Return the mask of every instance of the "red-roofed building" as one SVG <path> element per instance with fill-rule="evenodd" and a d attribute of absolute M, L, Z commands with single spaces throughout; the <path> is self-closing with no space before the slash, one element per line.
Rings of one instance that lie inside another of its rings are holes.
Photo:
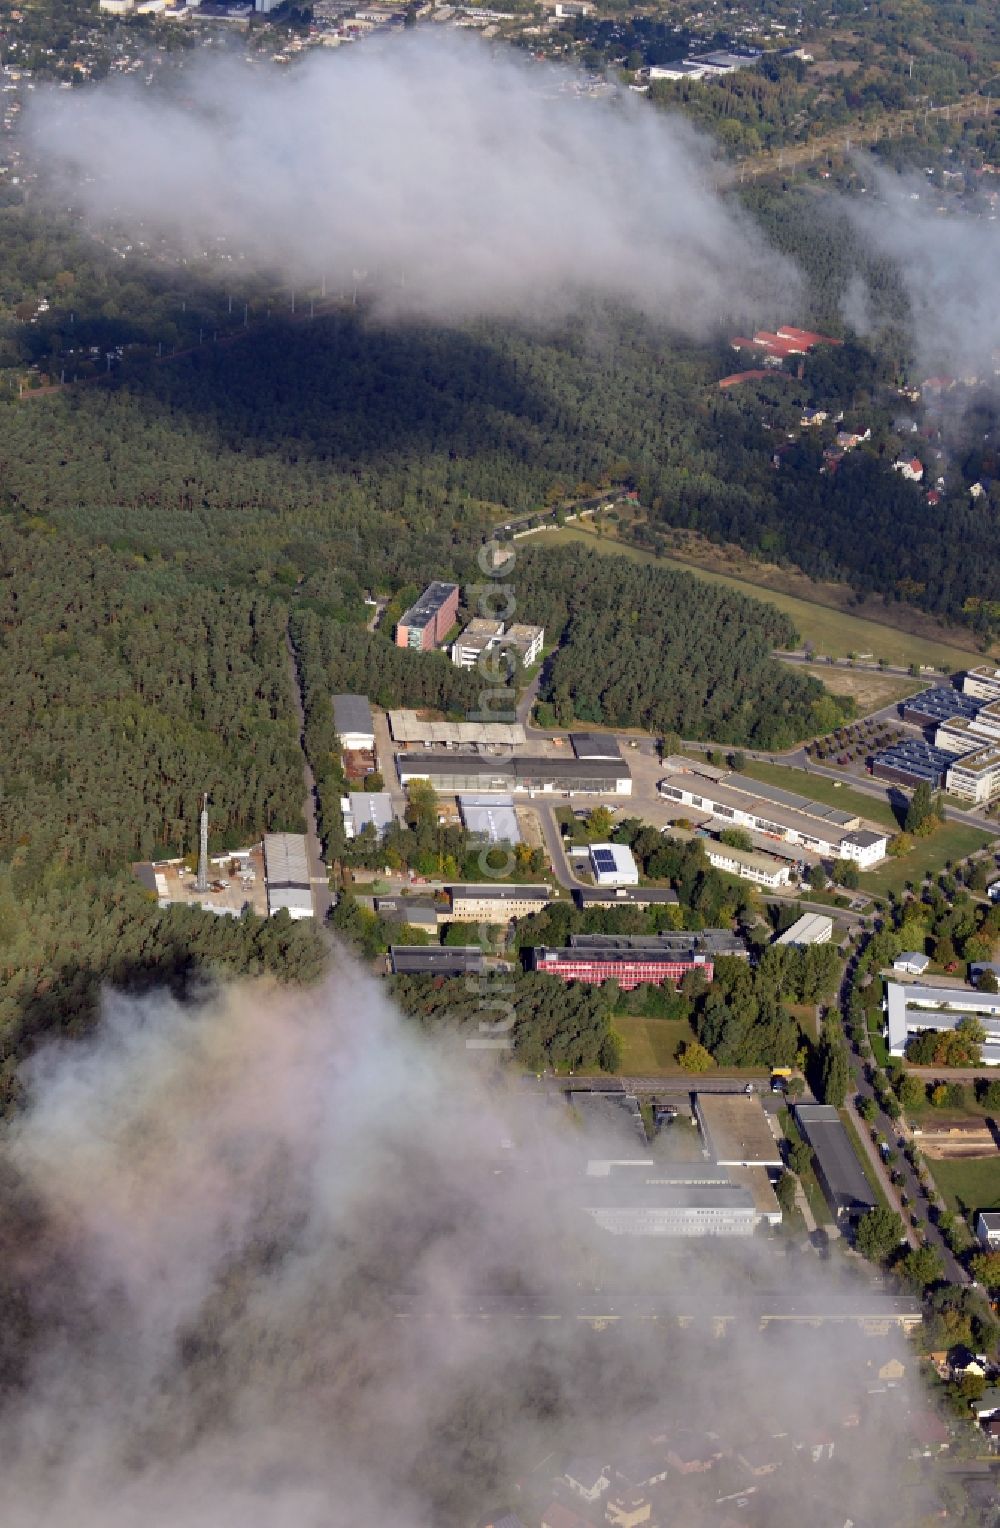
<path fill-rule="evenodd" d="M 918 482 L 923 478 L 924 466 L 917 457 L 909 459 L 901 458 L 895 462 L 894 467 L 907 481 Z"/>
<path fill-rule="evenodd" d="M 940 504 L 941 497 L 939 492 L 934 488 L 927 493 L 927 502 L 929 506 L 934 507 Z"/>
<path fill-rule="evenodd" d="M 842 345 L 841 340 L 811 331 L 807 331 L 793 326 L 784 325 L 779 327 L 777 333 L 780 338 L 793 340 L 802 346 L 807 351 L 820 344 L 835 345 Z"/>

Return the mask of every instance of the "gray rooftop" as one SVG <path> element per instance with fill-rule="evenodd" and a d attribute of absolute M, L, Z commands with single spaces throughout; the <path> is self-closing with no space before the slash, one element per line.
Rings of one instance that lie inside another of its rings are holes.
<path fill-rule="evenodd" d="M 587 759 L 621 759 L 621 750 L 616 737 L 612 734 L 588 733 L 570 733 L 569 739 L 576 758 Z"/>
<path fill-rule="evenodd" d="M 794 1107 L 795 1118 L 803 1134 L 815 1153 L 821 1181 L 833 1199 L 838 1212 L 863 1213 L 877 1205 L 876 1197 L 865 1175 L 837 1109 L 830 1105 L 798 1103 Z"/>
<path fill-rule="evenodd" d="M 393 974 L 461 975 L 467 973 L 481 973 L 484 969 L 485 963 L 483 949 L 478 946 L 441 947 L 437 946 L 404 946 L 394 945 L 389 948 Z"/>
<path fill-rule="evenodd" d="M 373 718 L 370 703 L 366 696 L 355 694 L 338 694 L 333 696 L 334 726 L 339 737 L 352 733 L 373 734 Z"/>

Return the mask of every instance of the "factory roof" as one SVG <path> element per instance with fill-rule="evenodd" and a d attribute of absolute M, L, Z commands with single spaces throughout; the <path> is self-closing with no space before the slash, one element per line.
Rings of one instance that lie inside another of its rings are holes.
<path fill-rule="evenodd" d="M 621 751 L 617 738 L 612 734 L 588 733 L 570 733 L 569 738 L 575 757 L 582 759 L 621 759 Z"/>
<path fill-rule="evenodd" d="M 455 722 L 424 718 L 414 709 L 395 709 L 388 713 L 390 729 L 394 741 L 401 743 L 438 744 L 485 744 L 513 746 L 523 745 L 525 741 L 524 727 L 519 723 L 490 722 L 482 723 L 465 721 Z"/>
<path fill-rule="evenodd" d="M 310 887 L 310 882 L 305 835 L 290 833 L 269 833 L 264 836 L 264 849 L 265 871 L 269 893 L 274 889 L 282 887 Z"/>
<path fill-rule="evenodd" d="M 348 836 L 351 837 L 368 825 L 372 825 L 382 834 L 395 818 L 391 793 L 383 792 L 354 792 L 342 799 L 343 813 Z"/>
<path fill-rule="evenodd" d="M 478 795 L 459 794 L 458 799 L 459 810 L 464 824 L 468 832 L 481 837 L 492 843 L 518 844 L 522 839 L 512 796 L 501 793 L 486 793 Z"/>
<path fill-rule="evenodd" d="M 773 785 L 758 781 L 750 777 L 736 773 L 729 773 L 724 778 L 724 783 L 732 789 L 741 791 L 762 800 L 771 801 L 788 808 L 839 827 L 852 828 L 860 827 L 861 823 L 857 815 Z"/>
<path fill-rule="evenodd" d="M 816 1156 L 822 1180 L 839 1208 L 851 1211 L 862 1211 L 874 1207 L 877 1201 L 838 1112 L 832 1105 L 798 1103 L 793 1107 L 797 1122 Z"/>
<path fill-rule="evenodd" d="M 692 949 L 715 956 L 732 955 L 742 958 L 747 954 L 746 942 L 738 935 L 726 929 L 708 929 L 695 932 L 675 931 L 636 935 L 593 933 L 574 933 L 569 935 L 569 945 L 571 949 L 600 951 L 619 950 L 646 951 L 653 950 L 681 952 Z"/>
<path fill-rule="evenodd" d="M 482 775 L 493 779 L 504 775 L 514 783 L 542 779 L 564 780 L 589 779 L 596 775 L 615 780 L 628 778 L 630 774 L 627 763 L 623 759 L 589 761 L 581 759 L 540 756 L 502 757 L 452 752 L 439 754 L 405 753 L 396 755 L 397 767 L 403 776 L 424 773 L 428 775 Z"/>
<path fill-rule="evenodd" d="M 485 967 L 484 953 L 480 946 L 457 946 L 449 947 L 392 945 L 389 952 L 393 974 L 414 974 L 457 975 L 482 972 Z"/>
<path fill-rule="evenodd" d="M 701 1123 L 707 1145 L 715 1161 L 721 1166 L 746 1167 L 780 1167 L 782 1162 L 780 1151 L 770 1128 L 760 1099 L 755 1095 L 751 1097 L 744 1094 L 697 1093 L 695 1101 L 696 1113 Z"/>
<path fill-rule="evenodd" d="M 775 945 L 805 945 L 826 942 L 832 937 L 833 921 L 830 916 L 816 913 L 805 913 L 800 917 L 787 929 L 774 940 Z"/>
<path fill-rule="evenodd" d="M 339 737 L 355 733 L 373 735 L 374 727 L 370 703 L 366 696 L 355 694 L 338 694 L 333 696 L 334 724 L 335 730 Z"/>

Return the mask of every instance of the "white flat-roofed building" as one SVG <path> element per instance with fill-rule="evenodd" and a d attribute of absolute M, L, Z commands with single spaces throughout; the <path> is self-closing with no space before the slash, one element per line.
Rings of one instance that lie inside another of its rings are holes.
<path fill-rule="evenodd" d="M 269 916 L 283 909 L 287 911 L 292 919 L 312 918 L 314 912 L 305 835 L 290 833 L 271 833 L 264 836 L 264 862 Z"/>
<path fill-rule="evenodd" d="M 373 718 L 370 704 L 367 696 L 351 694 L 338 694 L 333 696 L 334 726 L 342 747 L 347 751 L 373 752 L 375 743 Z"/>
<path fill-rule="evenodd" d="M 611 1163 L 609 1172 L 586 1176 L 580 1196 L 582 1207 L 602 1229 L 614 1235 L 687 1237 L 710 1236 L 751 1236 L 762 1223 L 778 1224 L 782 1216 L 773 1197 L 762 1207 L 752 1186 L 734 1181 L 727 1172 L 705 1163 L 685 1169 L 682 1165 L 646 1164 L 637 1160 Z"/>
<path fill-rule="evenodd" d="M 971 668 L 963 675 L 961 687 L 962 693 L 985 701 L 1000 700 L 1000 669 L 992 665 L 979 665 Z"/>
<path fill-rule="evenodd" d="M 828 943 L 832 939 L 833 921 L 830 916 L 814 913 L 806 913 L 774 940 L 774 944 L 803 946 Z"/>
<path fill-rule="evenodd" d="M 426 747 L 446 747 L 453 748 L 466 745 L 505 747 L 513 748 L 524 744 L 526 735 L 522 724 L 515 722 L 452 722 L 421 717 L 415 709 L 399 709 L 388 712 L 390 731 L 394 741 L 403 744 L 416 744 Z"/>
<path fill-rule="evenodd" d="M 543 650 L 545 633 L 543 627 L 521 623 L 512 623 L 505 632 L 500 645 L 505 648 L 511 647 L 517 651 L 521 664 L 526 668 L 531 666 L 540 656 Z"/>
<path fill-rule="evenodd" d="M 460 794 L 457 799 L 460 814 L 466 831 L 492 844 L 500 843 L 517 845 L 522 839 L 512 795 L 500 793 L 488 793 L 476 795 Z"/>
<path fill-rule="evenodd" d="M 1000 792 L 1000 744 L 990 743 L 974 752 L 955 759 L 948 767 L 945 781 L 947 790 L 954 795 L 977 804 L 989 802 Z"/>
<path fill-rule="evenodd" d="M 390 792 L 355 792 L 341 798 L 341 807 L 346 837 L 352 839 L 367 826 L 373 826 L 381 839 L 394 818 L 392 797 Z"/>
<path fill-rule="evenodd" d="M 589 845 L 589 854 L 592 871 L 596 885 L 600 887 L 635 886 L 639 884 L 639 874 L 635 859 L 628 845 L 613 843 Z"/>
<path fill-rule="evenodd" d="M 463 668 L 474 668 L 482 655 L 496 647 L 504 633 L 504 622 L 478 617 L 471 620 L 451 646 L 451 658 L 454 665 Z"/>
<path fill-rule="evenodd" d="M 719 1167 L 759 1167 L 780 1169 L 782 1165 L 781 1153 L 759 1097 L 743 1094 L 695 1093 L 695 1115 L 707 1148 Z"/>
<path fill-rule="evenodd" d="M 908 1041 L 914 1036 L 925 1031 L 955 1030 L 964 1018 L 973 1017 L 983 1025 L 987 1037 L 981 1052 L 983 1065 L 1000 1065 L 1000 994 L 991 994 L 963 985 L 906 984 L 892 981 L 887 983 L 885 1003 L 888 1048 L 891 1055 L 904 1056 Z"/>
<path fill-rule="evenodd" d="M 711 840 L 701 840 L 710 865 L 721 871 L 769 888 L 775 888 L 787 885 L 790 879 L 790 867 L 788 863 L 768 854 L 734 847 Z"/>

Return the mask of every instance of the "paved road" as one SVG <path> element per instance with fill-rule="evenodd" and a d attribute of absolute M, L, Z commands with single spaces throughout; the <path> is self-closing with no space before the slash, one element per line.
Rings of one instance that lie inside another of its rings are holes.
<path fill-rule="evenodd" d="M 849 1056 L 853 1079 L 854 1096 L 849 1100 L 848 1107 L 865 1148 L 889 1200 L 903 1215 L 907 1238 L 911 1246 L 917 1245 L 917 1237 L 908 1222 L 908 1214 L 915 1211 L 926 1224 L 925 1240 L 941 1254 L 947 1279 L 956 1284 L 968 1284 L 968 1276 L 949 1248 L 940 1231 L 928 1218 L 929 1204 L 916 1173 L 901 1151 L 897 1150 L 896 1166 L 903 1179 L 902 1187 L 909 1200 L 909 1209 L 903 1209 L 899 1202 L 898 1192 L 889 1179 L 888 1173 L 871 1139 L 871 1126 L 865 1124 L 856 1111 L 855 1100 L 858 1096 L 871 1099 L 875 1106 L 874 1128 L 895 1148 L 902 1133 L 898 1122 L 892 1121 L 879 1106 L 874 1089 L 867 1076 L 868 1065 L 848 1025 L 847 1014 L 856 962 L 856 954 L 846 966 L 841 988 L 840 1001 L 845 1033 L 849 1039 Z"/>
<path fill-rule="evenodd" d="M 784 663 L 828 667 L 839 667 L 853 670 L 873 672 L 895 677 L 909 678 L 913 680 L 914 688 L 925 687 L 934 680 L 942 677 L 942 670 L 929 669 L 914 677 L 907 668 L 845 658 L 836 658 L 820 657 L 800 651 L 775 650 L 773 655 Z M 970 659 L 975 655 L 970 654 Z"/>
<path fill-rule="evenodd" d="M 751 1288 L 728 1296 L 672 1291 L 666 1296 L 619 1293 L 516 1296 L 472 1295 L 452 1301 L 427 1296 L 395 1302 L 394 1314 L 401 1319 L 577 1319 L 601 1322 L 633 1319 L 654 1320 L 659 1318 L 715 1328 L 719 1335 L 727 1322 L 788 1323 L 853 1323 L 867 1328 L 897 1324 L 909 1328 L 921 1322 L 921 1306 L 915 1299 L 868 1290 L 860 1282 L 857 1290 L 846 1296 L 809 1297 L 796 1290 L 785 1293 L 755 1293 Z"/>
<path fill-rule="evenodd" d="M 657 1094 L 690 1095 L 694 1092 L 729 1093 L 744 1093 L 748 1085 L 770 1098 L 770 1085 L 767 1077 L 721 1076 L 714 1071 L 710 1074 L 662 1077 L 555 1074 L 544 1073 L 541 1077 L 527 1073 L 522 1081 L 556 1092 L 579 1091 L 614 1094 Z"/>
<path fill-rule="evenodd" d="M 306 847 L 315 917 L 319 926 L 324 926 L 333 901 L 329 886 L 329 876 L 323 856 L 317 827 L 315 779 L 305 751 L 305 716 L 296 658 L 290 634 L 286 626 L 286 648 L 290 682 L 292 687 L 299 726 L 299 740 L 303 763 L 302 769 L 304 789 L 303 813 L 306 824 Z"/>

